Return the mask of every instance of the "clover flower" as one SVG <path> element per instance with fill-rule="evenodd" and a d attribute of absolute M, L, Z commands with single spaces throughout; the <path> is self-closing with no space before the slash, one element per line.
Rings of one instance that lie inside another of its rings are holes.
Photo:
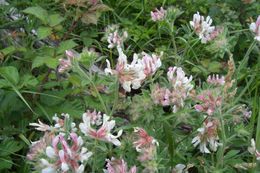
<path fill-rule="evenodd" d="M 70 140 L 66 140 L 63 135 L 59 135 L 54 138 L 53 138 L 51 146 L 47 146 L 45 153 L 47 157 L 45 158 L 41 158 L 40 160 L 41 162 L 42 172 L 52 172 L 49 170 L 55 170 L 61 172 L 66 172 L 70 170 L 74 172 L 81 173 L 83 173 L 84 169 L 84 163 L 89 159 L 92 154 L 92 152 L 88 152 L 86 147 L 82 147 L 83 143 L 83 141 L 81 137 L 74 133 L 70 133 Z M 70 147 L 69 143 L 70 141 L 71 145 Z"/>
<path fill-rule="evenodd" d="M 162 64 L 160 59 L 163 53 L 161 52 L 160 56 L 158 56 L 154 54 L 152 54 L 152 56 L 144 52 L 142 52 L 142 56 L 143 56 L 141 61 L 144 67 L 144 69 L 143 70 L 145 75 L 148 76 L 152 75 L 156 72 L 158 68 L 160 68 Z"/>
<path fill-rule="evenodd" d="M 83 116 L 90 117 L 91 123 L 91 125 L 96 125 L 98 126 L 102 124 L 102 116 L 100 111 L 98 112 L 95 110 L 91 112 L 90 110 L 87 110 L 87 112 L 83 113 L 82 117 Z"/>
<path fill-rule="evenodd" d="M 202 104 L 197 104 L 193 107 L 199 112 L 204 112 L 208 114 L 208 115 L 212 115 L 215 111 L 217 107 L 221 106 L 222 102 L 222 97 L 220 96 L 214 96 L 212 91 L 207 90 L 198 95 L 197 98 L 201 103 Z"/>
<path fill-rule="evenodd" d="M 218 74 L 212 74 L 214 75 L 209 75 L 207 79 L 207 83 L 215 85 L 218 85 L 223 86 L 225 83 L 225 77 L 223 76 L 220 77 Z"/>
<path fill-rule="evenodd" d="M 248 147 L 249 154 L 250 152 L 253 156 L 254 154 L 256 158 L 258 160 L 260 160 L 260 153 L 256 148 L 255 140 L 252 138 L 251 141 L 251 145 L 252 146 Z"/>
<path fill-rule="evenodd" d="M 260 15 L 259 15 L 256 21 L 256 22 L 251 23 L 250 25 L 250 29 L 253 33 L 254 31 L 255 36 L 254 39 L 258 41 L 260 41 Z"/>
<path fill-rule="evenodd" d="M 105 160 L 107 161 L 106 167 L 108 168 L 105 170 L 104 169 L 104 173 L 136 173 L 137 171 L 137 170 L 136 166 L 131 167 L 129 171 L 128 170 L 127 163 L 122 159 L 116 159 L 112 157 L 110 161 L 109 159 Z"/>
<path fill-rule="evenodd" d="M 204 16 L 201 16 L 198 11 L 197 13 L 193 15 L 193 21 L 190 21 L 190 24 L 192 28 L 193 28 L 195 32 L 199 37 L 199 38 L 201 41 L 201 43 L 206 43 L 211 40 L 215 38 L 221 31 L 221 30 L 215 28 L 215 26 L 211 26 L 212 22 L 212 20 L 210 16 L 207 16 L 205 21 L 204 19 Z"/>
<path fill-rule="evenodd" d="M 71 69 L 72 67 L 72 65 L 73 59 L 79 57 L 79 54 L 76 52 L 72 50 L 66 50 L 65 53 L 67 58 L 65 60 L 64 58 L 60 59 L 59 58 L 60 65 L 59 63 L 58 71 L 59 73 L 63 73 Z"/>
<path fill-rule="evenodd" d="M 109 43 L 108 48 L 120 47 L 122 46 L 124 41 L 127 39 L 128 35 L 128 33 L 126 31 L 120 32 L 119 27 L 118 25 L 111 25 L 107 27 L 105 31 L 106 35 L 105 37 L 107 38 L 107 42 Z"/>
<path fill-rule="evenodd" d="M 215 152 L 220 145 L 222 144 L 218 142 L 219 139 L 217 131 L 218 127 L 218 123 L 219 124 L 217 120 L 214 120 L 210 121 L 206 120 L 203 124 L 203 127 L 202 127 L 197 130 L 199 133 L 197 136 L 192 139 L 192 143 L 194 146 L 195 148 L 198 144 L 201 153 L 210 153 L 209 148 L 208 150 L 207 145 L 209 145 L 210 149 Z"/>
<path fill-rule="evenodd" d="M 115 120 L 110 120 L 109 122 L 110 117 L 105 114 L 103 114 L 103 120 L 102 125 L 100 128 L 98 125 L 98 129 L 93 128 L 91 125 L 91 123 L 92 121 L 90 116 L 84 116 L 84 114 L 83 113 L 82 120 L 83 118 L 83 123 L 81 123 L 80 122 L 79 127 L 82 133 L 86 136 L 99 140 L 113 143 L 114 145 L 119 146 L 121 145 L 121 142 L 116 138 L 119 138 L 122 134 L 123 131 L 121 129 L 115 137 L 111 132 L 111 131 L 115 126 Z"/>
<path fill-rule="evenodd" d="M 131 88 L 136 89 L 140 88 L 142 82 L 146 77 L 143 70 L 144 69 L 143 64 L 139 61 L 138 60 L 138 55 L 136 54 L 134 54 L 133 60 L 131 64 L 128 64 L 126 55 L 123 52 L 121 47 L 117 47 L 117 49 L 119 53 L 119 57 L 117 61 L 116 68 L 115 70 L 111 69 L 110 61 L 106 60 L 107 64 L 107 69 L 106 67 L 105 72 L 106 74 L 117 75 L 120 83 L 124 89 L 125 91 L 130 92 L 131 90 Z"/>
<path fill-rule="evenodd" d="M 64 134 L 65 132 L 70 131 L 74 132 L 77 131 L 76 125 L 75 123 L 71 121 L 70 116 L 69 114 L 62 113 L 61 115 L 63 118 L 64 119 L 60 118 L 55 114 L 52 119 L 53 119 L 55 123 L 54 126 L 52 126 L 42 123 L 39 119 L 38 122 L 40 123 L 29 123 L 29 125 L 35 127 L 36 130 L 45 132 L 49 131 L 50 132 L 59 132 L 60 134 Z M 66 123 L 67 122 L 69 123 Z"/>
<path fill-rule="evenodd" d="M 167 11 L 162 8 L 164 7 L 160 7 L 160 9 L 159 11 L 156 7 L 155 11 L 151 11 L 151 16 L 152 20 L 156 22 L 157 21 L 161 21 L 165 18 Z"/>
<path fill-rule="evenodd" d="M 184 102 L 187 97 L 188 97 L 191 90 L 192 90 L 193 86 L 191 83 L 192 79 L 191 75 L 189 78 L 184 75 L 186 75 L 182 68 L 178 67 L 169 67 L 167 74 L 168 80 L 170 84 L 170 88 L 161 87 L 157 85 L 152 89 L 152 93 L 151 96 L 155 104 L 161 104 L 162 106 L 166 106 L 173 105 L 173 112 L 175 112 L 180 108 L 184 106 Z"/>
<path fill-rule="evenodd" d="M 89 158 L 93 154 L 90 152 L 88 152 L 87 148 L 83 147 L 83 142 L 82 138 L 75 133 L 70 133 L 67 140 L 63 135 L 59 135 L 55 136 L 55 135 L 50 133 L 46 133 L 42 139 L 33 143 L 27 157 L 30 161 L 34 162 L 35 169 L 40 172 L 45 173 L 55 173 L 53 172 L 61 173 L 70 171 L 78 173 L 84 173 L 84 165 Z"/>

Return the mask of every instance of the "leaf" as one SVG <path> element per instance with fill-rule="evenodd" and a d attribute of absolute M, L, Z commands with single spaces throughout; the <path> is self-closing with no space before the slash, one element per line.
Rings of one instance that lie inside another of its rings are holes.
<path fill-rule="evenodd" d="M 22 149 L 23 145 L 20 143 L 16 141 L 10 140 L 4 140 L 0 145 L 0 156 L 7 156 L 12 154 Z"/>
<path fill-rule="evenodd" d="M 52 28 L 48 27 L 39 27 L 37 31 L 37 34 L 39 39 L 43 39 L 52 34 Z"/>
<path fill-rule="evenodd" d="M 4 79 L 0 79 L 0 88 L 6 88 L 10 87 L 10 86 L 6 80 Z"/>
<path fill-rule="evenodd" d="M 0 157 L 0 170 L 5 169 L 10 169 L 12 167 L 13 163 L 10 157 L 4 158 Z"/>
<path fill-rule="evenodd" d="M 32 66 L 32 70 L 33 69 L 37 67 L 39 67 L 45 64 L 46 65 L 51 68 L 56 68 L 58 64 L 58 60 L 54 58 L 46 56 L 44 57 L 39 56 L 37 57 L 33 60 Z"/>
<path fill-rule="evenodd" d="M 219 72 L 221 67 L 221 64 L 219 62 L 215 61 L 211 62 L 210 62 L 208 66 L 208 70 L 211 72 Z"/>
<path fill-rule="evenodd" d="M 47 24 L 48 22 L 48 12 L 46 10 L 39 6 L 35 7 L 29 7 L 22 11 L 24 12 L 24 13 L 33 15 L 37 18 L 41 20 L 43 23 Z"/>
<path fill-rule="evenodd" d="M 62 54 L 67 50 L 74 48 L 76 45 L 77 47 L 77 43 L 76 43 L 71 39 L 72 40 L 68 40 L 61 42 L 60 46 L 58 48 L 57 52 L 58 54 Z"/>
<path fill-rule="evenodd" d="M 0 70 L 0 75 L 4 78 L 10 82 L 15 85 L 18 84 L 19 80 L 19 75 L 18 71 L 15 67 L 11 66 L 7 66 L 5 67 L 1 67 Z"/>
<path fill-rule="evenodd" d="M 99 17 L 100 15 L 99 14 L 94 12 L 95 13 L 91 13 L 87 12 L 85 13 L 84 13 L 81 19 L 83 23 L 88 24 L 95 24 L 96 26 Z"/>
<path fill-rule="evenodd" d="M 49 18 L 49 24 L 52 28 L 53 27 L 59 24 L 66 19 L 63 18 L 63 17 L 58 14 L 52 14 L 54 15 L 50 15 Z"/>

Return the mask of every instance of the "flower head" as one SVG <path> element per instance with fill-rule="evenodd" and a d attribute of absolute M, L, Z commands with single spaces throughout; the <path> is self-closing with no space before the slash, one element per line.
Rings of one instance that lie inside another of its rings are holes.
<path fill-rule="evenodd" d="M 104 169 L 104 173 L 136 173 L 137 171 L 136 166 L 134 166 L 128 171 L 127 163 L 122 159 L 116 159 L 112 157 L 110 161 L 109 159 L 105 160 L 107 161 L 106 167 L 108 168 L 105 170 Z"/>
<path fill-rule="evenodd" d="M 253 33 L 254 31 L 255 36 L 254 39 L 258 41 L 260 41 L 260 17 L 259 15 L 256 21 L 256 22 L 251 23 L 250 25 L 250 29 Z"/>
<path fill-rule="evenodd" d="M 218 74 L 214 74 L 210 76 L 208 76 L 207 81 L 207 83 L 215 85 L 218 85 L 223 86 L 225 83 L 225 77 L 223 76 L 220 77 Z"/>
<path fill-rule="evenodd" d="M 59 73 L 63 73 L 71 69 L 72 67 L 72 65 L 73 59 L 79 57 L 79 54 L 76 52 L 72 50 L 66 50 L 65 53 L 67 58 L 65 60 L 64 58 L 60 59 L 59 58 L 60 65 L 59 63 L 58 71 Z"/>
<path fill-rule="evenodd" d="M 118 25 L 111 25 L 107 27 L 105 31 L 106 33 L 107 42 L 109 43 L 108 48 L 120 47 L 122 46 L 124 41 L 127 39 L 128 35 L 129 34 L 125 31 L 121 32 Z"/>
<path fill-rule="evenodd" d="M 256 148 L 255 140 L 252 138 L 251 141 L 251 145 L 252 146 L 248 147 L 248 151 L 253 155 L 255 155 L 257 160 L 260 160 L 260 153 Z"/>
<path fill-rule="evenodd" d="M 160 21 L 164 19 L 166 15 L 167 11 L 162 8 L 164 7 L 160 7 L 160 9 L 159 11 L 156 7 L 155 11 L 151 11 L 151 16 L 152 20 L 156 22 L 156 21 Z"/>
<path fill-rule="evenodd" d="M 143 64 L 144 68 L 144 73 L 146 76 L 153 75 L 162 64 L 160 58 L 162 56 L 162 52 L 160 56 L 158 56 L 154 54 L 153 53 L 151 57 L 148 53 L 142 52 L 143 57 L 142 58 L 141 63 Z"/>
<path fill-rule="evenodd" d="M 197 130 L 199 133 L 197 136 L 192 139 L 192 142 L 195 148 L 198 144 L 199 146 L 201 154 L 202 153 L 210 153 L 209 149 L 207 147 L 208 143 L 210 148 L 210 149 L 215 152 L 216 151 L 218 146 L 222 144 L 218 142 L 219 139 L 217 131 L 218 127 L 218 123 L 219 124 L 217 120 L 210 121 L 206 120 L 203 125 L 203 127 L 202 127 Z"/>
<path fill-rule="evenodd" d="M 105 114 L 103 114 L 103 119 L 102 126 L 97 129 L 96 129 L 91 126 L 91 123 L 92 121 L 90 116 L 82 116 L 83 121 L 84 122 L 79 124 L 79 127 L 82 133 L 91 138 L 92 138 L 104 141 L 110 142 L 117 146 L 121 146 L 121 142 L 116 138 L 119 138 L 121 135 L 123 131 L 121 129 L 115 137 L 111 132 L 111 131 L 115 126 L 115 120 L 113 120 L 109 121 L 110 117 Z"/>
<path fill-rule="evenodd" d="M 190 24 L 192 28 L 193 28 L 195 32 L 199 37 L 200 38 L 202 43 L 206 43 L 211 40 L 215 38 L 220 32 L 221 30 L 216 29 L 215 26 L 211 26 L 212 22 L 212 20 L 210 16 L 207 16 L 205 21 L 204 16 L 201 16 L 198 11 L 197 13 L 193 15 L 193 21 L 190 21 Z"/>

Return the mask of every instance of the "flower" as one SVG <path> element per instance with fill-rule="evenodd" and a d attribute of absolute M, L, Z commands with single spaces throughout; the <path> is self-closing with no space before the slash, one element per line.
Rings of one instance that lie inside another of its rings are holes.
<path fill-rule="evenodd" d="M 141 152 L 142 149 L 145 148 L 149 147 L 151 145 L 159 145 L 159 144 L 153 137 L 148 135 L 148 134 L 144 129 L 137 127 L 136 128 L 135 126 L 134 131 L 136 134 L 137 132 L 138 140 L 134 142 L 133 143 L 136 149 L 136 151 Z"/>
<path fill-rule="evenodd" d="M 105 30 L 106 35 L 105 36 L 107 39 L 108 44 L 109 42 L 108 48 L 120 47 L 122 46 L 124 41 L 127 39 L 128 35 L 129 34 L 125 31 L 121 32 L 119 30 L 119 26 L 117 25 L 112 25 L 108 26 Z"/>
<path fill-rule="evenodd" d="M 163 53 L 161 52 L 160 56 L 158 56 L 154 54 L 153 53 L 151 57 L 148 53 L 142 52 L 143 57 L 142 58 L 141 63 L 143 64 L 144 68 L 144 73 L 146 76 L 153 75 L 162 64 L 160 58 L 161 57 Z"/>
<path fill-rule="evenodd" d="M 215 111 L 217 107 L 221 106 L 222 102 L 222 97 L 217 95 L 218 96 L 214 96 L 212 91 L 207 90 L 198 95 L 197 98 L 201 103 L 202 104 L 197 104 L 193 107 L 199 112 L 204 112 L 208 114 L 208 115 L 212 115 Z"/>
<path fill-rule="evenodd" d="M 189 172 L 185 169 L 186 167 L 186 165 L 182 164 L 177 164 L 172 171 L 172 173 L 187 173 Z"/>
<path fill-rule="evenodd" d="M 103 119 L 102 126 L 97 130 L 91 127 L 91 117 L 82 115 L 83 123 L 79 123 L 79 127 L 82 133 L 89 137 L 100 140 L 110 142 L 117 146 L 121 146 L 121 142 L 116 138 L 119 138 L 122 134 L 123 131 L 121 129 L 115 137 L 111 132 L 111 131 L 115 126 L 115 120 L 113 120 L 109 121 L 110 117 L 105 114 L 103 114 Z"/>
<path fill-rule="evenodd" d="M 87 112 L 85 112 L 82 116 L 90 117 L 91 123 L 91 125 L 96 125 L 98 126 L 102 124 L 102 116 L 100 111 L 98 112 L 95 110 L 91 112 L 90 110 L 87 110 Z"/>
<path fill-rule="evenodd" d="M 108 74 L 117 75 L 120 83 L 124 89 L 125 91 L 130 92 L 131 90 L 131 88 L 136 89 L 140 88 L 141 86 L 142 81 L 144 80 L 146 76 L 144 73 L 143 69 L 144 69 L 143 65 L 139 60 L 138 62 L 138 58 L 137 54 L 134 54 L 132 63 L 130 64 L 127 63 L 127 58 L 125 54 L 123 52 L 121 47 L 117 47 L 117 49 L 119 53 L 119 57 L 116 65 L 116 69 L 115 70 L 111 69 L 110 61 L 106 60 L 107 64 L 107 68 L 105 69 L 105 73 Z"/>
<path fill-rule="evenodd" d="M 210 75 L 208 76 L 207 81 L 209 84 L 218 85 L 219 85 L 223 86 L 225 83 L 225 78 L 226 77 L 222 76 L 220 78 L 218 74 L 213 74 L 212 76 Z"/>
<path fill-rule="evenodd" d="M 151 96 L 155 104 L 161 104 L 162 106 L 166 106 L 173 105 L 173 112 L 176 112 L 179 108 L 184 106 L 184 100 L 188 97 L 191 90 L 192 90 L 193 86 L 191 83 L 192 79 L 192 76 L 188 77 L 186 77 L 184 72 L 181 67 L 169 67 L 167 74 L 168 80 L 170 84 L 171 88 L 161 87 L 157 84 L 152 90 L 152 92 Z"/>
<path fill-rule="evenodd" d="M 64 73 L 66 71 L 70 70 L 72 67 L 72 62 L 74 58 L 79 57 L 79 54 L 76 52 L 72 50 L 66 50 L 65 53 L 67 58 L 65 59 L 59 59 L 60 65 L 59 63 L 58 72 L 60 73 Z"/>
<path fill-rule="evenodd" d="M 41 159 L 44 164 L 43 165 L 44 170 L 54 169 L 56 170 L 60 169 L 64 172 L 71 170 L 78 173 L 84 171 L 84 167 L 83 163 L 87 161 L 92 154 L 92 152 L 88 152 L 86 148 L 82 147 L 83 143 L 81 136 L 79 136 L 75 133 L 70 133 L 70 135 L 71 147 L 68 143 L 68 140 L 67 140 L 61 135 L 56 136 L 52 141 L 52 145 L 47 147 L 46 149 L 46 153 L 47 159 Z M 61 148 L 60 149 L 58 144 L 60 144 Z"/>
<path fill-rule="evenodd" d="M 34 126 L 36 130 L 45 132 L 46 131 L 51 131 L 51 127 L 48 125 L 43 123 L 39 120 L 37 121 L 40 123 L 29 123 L 30 126 Z"/>
<path fill-rule="evenodd" d="M 254 22 L 250 24 L 250 30 L 255 33 L 255 35 L 254 39 L 258 41 L 260 41 L 260 15 L 259 15 L 255 23 Z"/>
<path fill-rule="evenodd" d="M 200 40 L 201 38 L 201 43 L 206 43 L 211 40 L 214 39 L 219 32 L 219 30 L 215 30 L 215 26 L 211 26 L 212 22 L 212 20 L 210 16 L 207 16 L 205 21 L 204 19 L 204 16 L 201 16 L 198 11 L 197 13 L 193 15 L 193 21 L 190 21 L 190 24 L 192 28 L 193 28 L 195 32 L 199 37 Z"/>
<path fill-rule="evenodd" d="M 107 169 L 103 171 L 105 172 L 103 173 L 136 173 L 137 171 L 137 170 L 136 166 L 131 167 L 129 171 L 128 170 L 127 163 L 122 159 L 116 159 L 112 157 L 111 160 L 107 159 L 106 162 L 107 160 L 107 166 L 106 164 Z"/>
<path fill-rule="evenodd" d="M 152 20 L 156 22 L 157 21 L 161 21 L 165 18 L 166 14 L 167 11 L 162 8 L 164 7 L 160 7 L 160 9 L 159 11 L 156 7 L 155 11 L 151 11 L 151 16 Z"/>
<path fill-rule="evenodd" d="M 248 148 L 249 153 L 253 154 L 254 155 L 255 155 L 257 160 L 260 160 L 260 153 L 256 148 L 255 140 L 252 138 L 251 141 L 251 146 L 249 147 Z"/>
<path fill-rule="evenodd" d="M 199 146 L 201 154 L 202 153 L 210 153 L 209 149 L 207 147 L 208 143 L 210 148 L 210 149 L 215 152 L 216 151 L 218 146 L 222 144 L 218 142 L 219 138 L 217 132 L 218 124 L 219 124 L 217 120 L 210 121 L 206 120 L 203 124 L 203 127 L 202 127 L 197 130 L 199 133 L 197 136 L 192 139 L 192 143 L 194 146 L 195 148 L 198 144 Z"/>

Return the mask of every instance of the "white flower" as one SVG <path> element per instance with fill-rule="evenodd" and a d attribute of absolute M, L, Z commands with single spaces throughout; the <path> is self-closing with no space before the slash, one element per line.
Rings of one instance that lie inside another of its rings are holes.
<path fill-rule="evenodd" d="M 210 148 L 210 149 L 215 152 L 216 151 L 218 146 L 222 145 L 222 144 L 218 142 L 219 138 L 217 132 L 218 121 L 214 120 L 212 121 L 208 121 L 204 122 L 203 127 L 202 127 L 197 130 L 199 133 L 197 136 L 192 139 L 192 142 L 194 146 L 195 147 L 199 145 L 200 152 L 203 153 L 210 153 L 210 151 L 207 147 L 208 143 Z"/>
<path fill-rule="evenodd" d="M 105 73 L 108 74 L 117 75 L 119 79 L 120 84 L 121 84 L 125 91 L 130 92 L 132 87 L 132 89 L 137 89 L 141 87 L 142 80 L 143 81 L 146 77 L 146 75 L 144 73 L 144 67 L 140 60 L 139 62 L 138 59 L 138 55 L 134 53 L 133 60 L 130 65 L 127 62 L 127 58 L 125 54 L 123 52 L 121 47 L 117 47 L 117 48 L 119 55 L 115 70 L 111 69 L 111 66 L 109 61 L 107 59 L 107 68 L 105 69 Z"/>
<path fill-rule="evenodd" d="M 259 15 L 256 22 L 251 23 L 250 26 L 250 30 L 255 33 L 255 35 L 254 39 L 258 41 L 260 41 L 260 15 Z"/>
<path fill-rule="evenodd" d="M 123 131 L 121 129 L 115 137 L 111 132 L 111 131 L 115 126 L 115 120 L 113 120 L 109 121 L 110 117 L 105 114 L 103 114 L 103 122 L 101 127 L 97 130 L 92 128 L 91 125 L 91 121 L 90 117 L 84 116 L 82 117 L 83 121 L 83 123 L 80 123 L 79 127 L 80 127 L 81 132 L 90 137 L 96 139 L 113 143 L 114 145 L 119 146 L 121 145 L 121 142 L 116 138 L 119 138 L 122 134 Z"/>
<path fill-rule="evenodd" d="M 48 125 L 43 123 L 39 120 L 37 121 L 40 123 L 29 123 L 30 127 L 31 126 L 37 127 L 34 129 L 45 132 L 46 131 L 50 131 L 51 129 L 52 128 Z"/>
<path fill-rule="evenodd" d="M 200 16 L 199 12 L 197 12 L 197 13 L 193 15 L 193 21 L 190 21 L 190 24 L 191 26 L 194 30 L 197 35 L 198 35 L 201 40 L 202 43 L 207 43 L 210 39 L 211 41 L 211 33 L 215 30 L 215 26 L 211 26 L 212 22 L 212 20 L 210 16 L 207 16 L 205 21 L 204 19 L 204 16 Z"/>
<path fill-rule="evenodd" d="M 46 155 L 50 158 L 55 158 L 56 156 L 55 150 L 50 146 L 49 145 L 46 149 Z"/>
<path fill-rule="evenodd" d="M 160 58 L 161 57 L 163 53 L 162 52 L 160 56 L 158 56 L 154 54 L 153 53 L 151 57 L 148 53 L 142 52 L 143 58 L 142 56 L 142 60 L 140 60 L 144 67 L 144 72 L 146 76 L 153 75 L 162 64 Z"/>
<path fill-rule="evenodd" d="M 108 44 L 109 42 L 108 48 L 120 47 L 122 46 L 124 41 L 127 39 L 128 35 L 129 34 L 125 31 L 121 32 L 119 30 L 119 26 L 117 25 L 111 25 L 107 27 L 105 33 L 106 31 L 106 36 L 105 36 L 107 39 Z"/>
<path fill-rule="evenodd" d="M 160 7 L 160 9 L 159 11 L 156 7 L 155 11 L 151 11 L 150 14 L 151 12 L 151 16 L 152 20 L 156 22 L 157 21 L 161 21 L 165 18 L 167 11 L 162 8 L 164 7 Z"/>

